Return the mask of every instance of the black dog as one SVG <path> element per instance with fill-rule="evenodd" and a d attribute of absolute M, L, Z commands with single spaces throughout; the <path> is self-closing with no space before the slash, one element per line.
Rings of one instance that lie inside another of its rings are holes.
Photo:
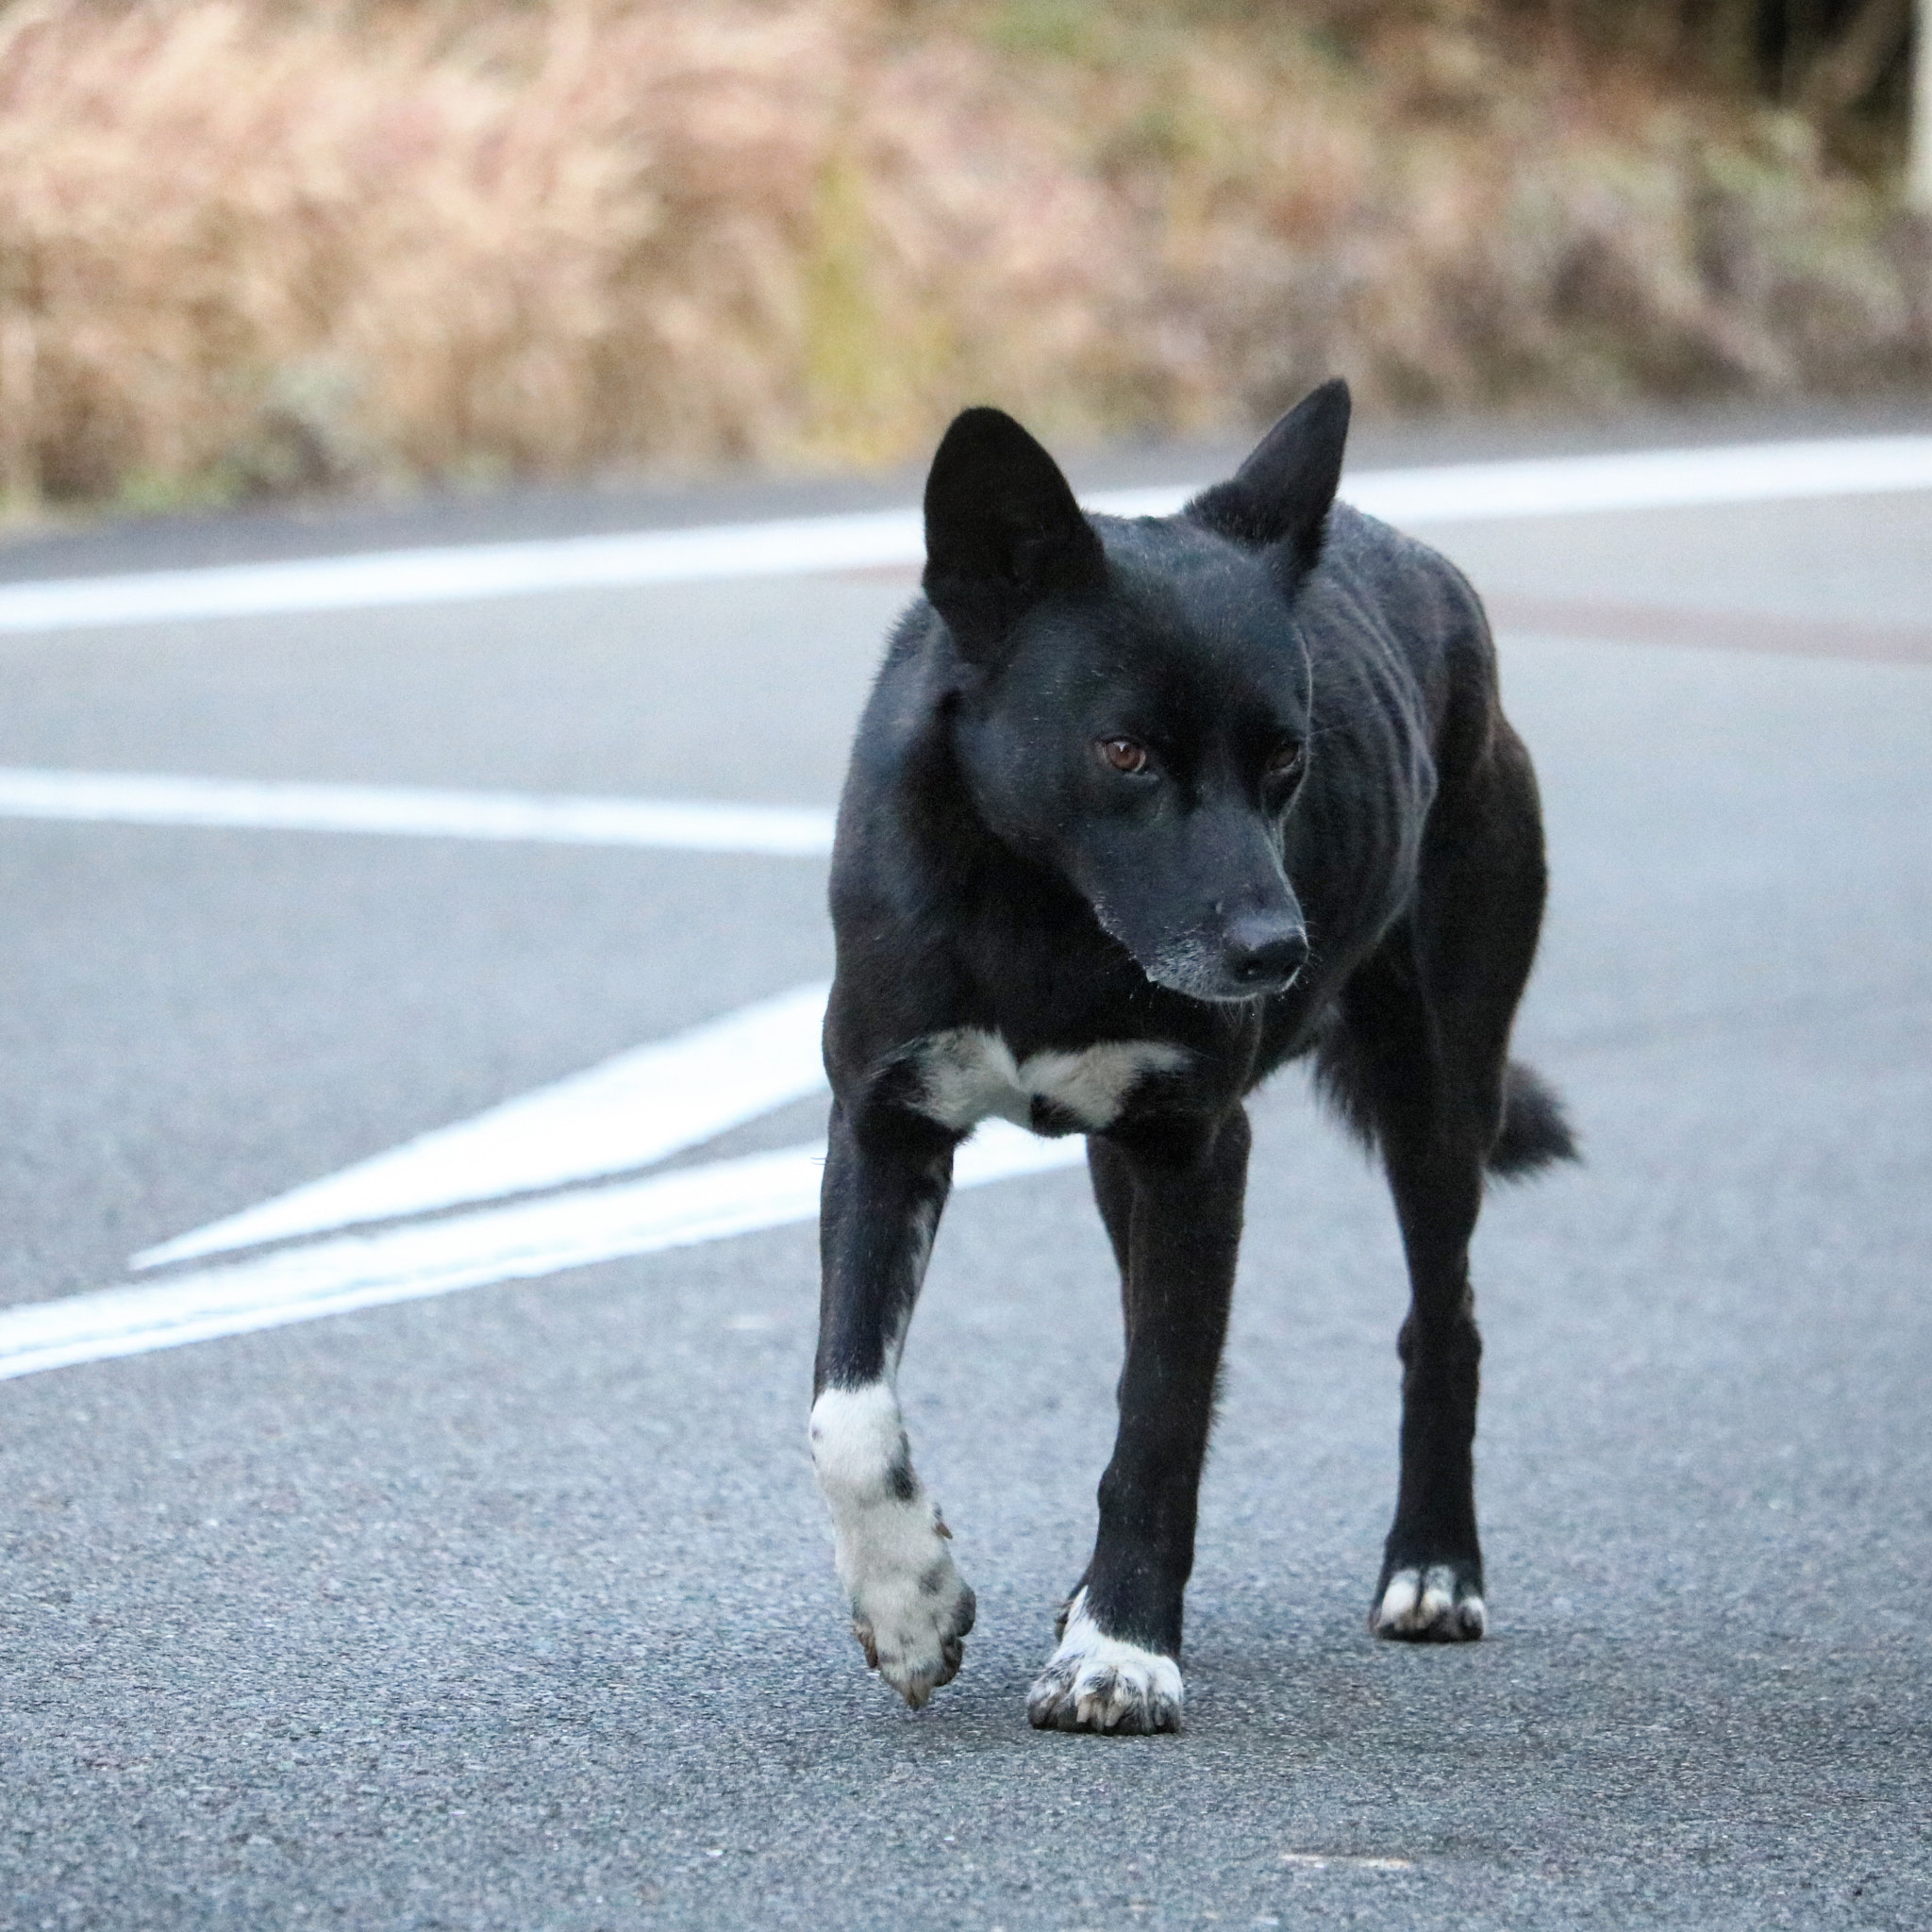
<path fill-rule="evenodd" d="M 1471 1465 L 1480 1348 L 1466 1265 L 1486 1174 L 1517 1174 L 1574 1152 L 1556 1098 L 1506 1052 L 1541 922 L 1546 879 L 1537 790 L 1527 753 L 1500 712 L 1492 645 L 1478 598 L 1444 558 L 1334 500 L 1350 410 L 1346 386 L 1331 381 L 1278 422 L 1238 473 L 1169 519 L 1086 519 L 1050 456 L 1008 416 L 982 408 L 959 415 L 941 444 L 926 487 L 924 593 L 898 625 L 860 726 L 840 815 L 831 890 L 839 958 L 824 1041 L 834 1098 L 822 1214 L 824 1291 L 810 1441 L 867 1661 L 916 1707 L 958 1671 L 975 1606 L 947 1550 L 948 1532 L 912 1469 L 893 1380 L 959 1141 L 989 1114 L 1049 1134 L 1086 1133 L 1093 1189 L 1122 1272 L 1126 1337 L 1116 1449 L 1099 1488 L 1099 1536 L 1028 1707 L 1036 1726 L 1151 1732 L 1178 1725 L 1183 1597 L 1241 1223 L 1249 1133 L 1242 1098 L 1285 1059 L 1313 1054 L 1318 1084 L 1387 1164 L 1414 1297 L 1398 1344 L 1404 1367 L 1400 1491 L 1370 1623 L 1385 1638 L 1466 1641 L 1486 1627 Z"/>

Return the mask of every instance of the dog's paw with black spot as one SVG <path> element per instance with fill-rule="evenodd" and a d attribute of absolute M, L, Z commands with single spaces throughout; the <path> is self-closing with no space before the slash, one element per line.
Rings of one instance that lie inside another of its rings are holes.
<path fill-rule="evenodd" d="M 1473 1565 L 1440 1562 L 1397 1566 L 1385 1575 L 1370 1616 L 1372 1634 L 1386 1640 L 1415 1642 L 1461 1642 L 1481 1640 L 1488 1626 L 1479 1569 Z"/>
<path fill-rule="evenodd" d="M 1067 1608 L 1058 1647 L 1028 1694 L 1028 1717 L 1036 1728 L 1139 1736 L 1180 1729 L 1184 1690 L 1176 1659 L 1103 1633 L 1085 1609 L 1083 1590 Z"/>
<path fill-rule="evenodd" d="M 976 1607 L 974 1594 L 959 1574 L 943 1544 L 940 1544 L 928 1562 L 915 1572 L 875 1570 L 852 1581 L 853 1629 L 869 1665 L 915 1709 L 924 1707 L 935 1689 L 953 1680 L 962 1664 L 965 1639 L 974 1625 Z"/>

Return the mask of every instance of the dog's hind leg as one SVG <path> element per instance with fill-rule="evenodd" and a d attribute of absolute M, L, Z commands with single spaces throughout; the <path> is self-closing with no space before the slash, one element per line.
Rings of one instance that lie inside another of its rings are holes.
<path fill-rule="evenodd" d="M 900 1356 L 950 1182 L 954 1137 L 907 1109 L 878 1108 L 858 1124 L 835 1106 L 830 1128 L 822 1220 L 823 1289 L 810 1440 L 815 1470 L 834 1524 L 837 1569 L 850 1600 L 854 1629 L 871 1665 L 916 1709 L 958 1673 L 974 1615 L 974 1596 L 958 1574 L 948 1547 L 950 1533 L 915 1473 L 894 1387 Z"/>
<path fill-rule="evenodd" d="M 1338 1060 L 1346 1056 L 1351 1105 L 1365 1116 L 1382 1151 L 1403 1237 L 1413 1297 L 1398 1343 L 1404 1368 L 1400 1489 L 1370 1624 L 1379 1637 L 1451 1642 L 1481 1637 L 1488 1622 L 1472 1472 L 1481 1348 L 1468 1271 L 1468 1248 L 1480 1208 L 1484 1172 L 1502 1131 L 1509 1027 L 1533 957 L 1545 891 L 1541 839 L 1533 775 L 1520 743 L 1501 723 L 1490 755 L 1440 795 L 1430 823 L 1415 911 L 1354 975 L 1342 994 Z"/>
<path fill-rule="evenodd" d="M 1218 1123 L 1173 1122 L 1126 1141 L 1090 1144 L 1097 1194 L 1123 1266 L 1126 1349 L 1118 1392 L 1119 1423 L 1115 1452 L 1099 1487 L 1099 1528 L 1093 1554 L 1063 1620 L 1059 1644 L 1028 1696 L 1029 1716 L 1036 1726 L 1104 1732 L 1153 1732 L 1178 1728 L 1183 1700 L 1179 1660 L 1185 1588 L 1192 1565 L 1196 1507 L 1241 1233 L 1249 1139 L 1246 1116 L 1237 1109 Z"/>

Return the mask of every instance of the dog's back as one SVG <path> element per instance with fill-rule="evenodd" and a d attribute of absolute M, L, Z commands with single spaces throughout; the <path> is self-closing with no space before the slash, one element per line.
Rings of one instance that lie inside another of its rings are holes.
<path fill-rule="evenodd" d="M 1315 727 L 1325 754 L 1354 762 L 1363 781 L 1344 795 L 1339 815 L 1358 822 L 1397 784 L 1407 786 L 1417 832 L 1414 896 L 1430 893 L 1429 859 L 1474 838 L 1492 845 L 1534 841 L 1518 862 L 1541 881 L 1540 814 L 1529 757 L 1502 709 L 1496 652 L 1481 598 L 1458 568 L 1432 547 L 1339 500 L 1333 508 L 1320 563 L 1307 579 L 1297 606 L 1312 660 Z M 1491 1174 L 1512 1179 L 1577 1155 L 1574 1139 L 1558 1098 L 1531 1068 L 1510 1061 L 1504 1074 L 1502 1123 L 1485 1162 Z M 1317 1088 L 1348 1127 L 1368 1144 L 1375 1140 L 1375 1111 L 1352 1037 L 1333 1008 L 1317 1017 Z M 1294 1013 L 1278 1024 L 1283 1055 L 1307 1045 L 1303 1016 Z M 1332 852 L 1347 841 L 1310 820 L 1307 843 Z"/>

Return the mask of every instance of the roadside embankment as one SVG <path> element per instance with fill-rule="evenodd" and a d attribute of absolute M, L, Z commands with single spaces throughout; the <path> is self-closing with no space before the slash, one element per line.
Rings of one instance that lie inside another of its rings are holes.
<path fill-rule="evenodd" d="M 30 0 L 0 9 L 0 491 L 17 510 L 67 500 L 166 505 L 308 489 L 904 458 L 963 401 L 995 398 L 1059 437 L 1204 432 L 1268 415 L 1323 374 L 1345 373 L 1369 410 L 1586 405 L 1677 395 L 1841 393 L 1932 382 L 1932 229 L 1895 208 L 1882 177 L 1832 163 L 1804 115 L 1745 101 L 1654 55 L 1566 39 L 1537 10 L 1488 6 L 928 5 L 891 0 L 544 0 L 514 10 L 462 4 L 310 8 L 266 0 Z"/>

